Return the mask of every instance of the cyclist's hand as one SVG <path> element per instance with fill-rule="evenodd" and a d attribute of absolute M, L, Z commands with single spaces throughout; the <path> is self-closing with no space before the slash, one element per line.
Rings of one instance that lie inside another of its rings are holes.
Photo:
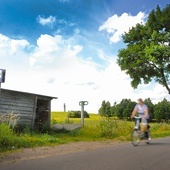
<path fill-rule="evenodd" d="M 135 118 L 133 117 L 135 116 L 131 115 L 131 119 Z"/>

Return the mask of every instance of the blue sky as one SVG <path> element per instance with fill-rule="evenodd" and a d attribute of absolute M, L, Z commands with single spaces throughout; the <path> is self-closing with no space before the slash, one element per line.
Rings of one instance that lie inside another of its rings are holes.
<path fill-rule="evenodd" d="M 121 37 L 122 33 L 138 23 L 145 23 L 148 13 L 158 5 L 163 8 L 170 2 L 167 0 L 162 1 L 160 0 L 129 0 L 131 1 L 123 0 L 38 0 L 34 1 L 26 0 L 0 0 L 0 67 L 7 70 L 6 82 L 1 86 L 4 88 L 38 93 L 60 97 L 58 100 L 53 102 L 52 110 L 62 110 L 65 102 L 68 110 L 79 109 L 78 102 L 81 100 L 88 100 L 89 104 L 86 111 L 93 112 L 97 112 L 103 99 L 112 102 L 119 101 L 123 98 L 131 98 L 133 101 L 140 97 L 146 98 L 150 97 L 156 102 L 160 100 L 164 97 L 169 98 L 165 89 L 154 83 L 147 85 L 141 85 L 135 90 L 130 87 L 130 78 L 117 66 L 116 62 L 118 50 L 124 47 Z"/>

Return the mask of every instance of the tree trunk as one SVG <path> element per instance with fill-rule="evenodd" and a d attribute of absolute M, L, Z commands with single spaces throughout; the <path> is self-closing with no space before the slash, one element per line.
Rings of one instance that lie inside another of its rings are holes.
<path fill-rule="evenodd" d="M 165 86 L 165 87 L 167 90 L 170 96 L 170 89 L 168 85 L 164 74 L 164 70 L 162 69 L 161 68 L 162 81 L 162 85 Z"/>

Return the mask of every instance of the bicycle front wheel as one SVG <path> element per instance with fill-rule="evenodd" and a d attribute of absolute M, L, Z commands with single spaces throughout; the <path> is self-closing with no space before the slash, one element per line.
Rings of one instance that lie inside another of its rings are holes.
<path fill-rule="evenodd" d="M 137 146 L 139 144 L 140 140 L 140 135 L 138 131 L 139 130 L 133 130 L 131 134 L 131 141 L 134 146 Z"/>

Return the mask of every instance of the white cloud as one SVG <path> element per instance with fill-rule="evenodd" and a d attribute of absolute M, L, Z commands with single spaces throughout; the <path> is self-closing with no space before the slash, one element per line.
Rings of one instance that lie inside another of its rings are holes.
<path fill-rule="evenodd" d="M 170 100 L 170 96 L 165 88 L 166 87 L 164 87 L 159 84 L 149 84 L 149 86 L 146 85 L 146 89 L 145 87 L 144 89 L 140 91 L 140 94 L 143 99 L 150 98 L 151 98 L 152 102 L 155 103 L 156 103 L 163 100 L 165 98 L 169 100 Z M 153 88 L 152 89 L 152 90 L 149 89 Z"/>
<path fill-rule="evenodd" d="M 56 22 L 56 18 L 55 17 L 50 15 L 50 16 L 46 18 L 41 16 L 38 16 L 37 19 L 38 23 L 44 26 L 45 25 L 51 26 L 49 27 L 52 28 L 54 23 Z"/>
<path fill-rule="evenodd" d="M 141 12 L 140 12 L 135 16 L 133 16 L 129 14 L 125 13 L 124 13 L 120 16 L 119 16 L 116 14 L 107 19 L 104 24 L 99 27 L 99 31 L 106 31 L 109 35 L 110 41 L 111 43 L 115 43 L 121 40 L 121 37 L 124 32 L 128 32 L 128 31 L 131 27 L 136 25 L 138 23 L 145 23 L 146 15 L 145 13 Z"/>
<path fill-rule="evenodd" d="M 23 39 L 18 40 L 14 39 L 11 39 L 1 34 L 0 35 L 0 55 L 1 57 L 5 56 L 4 57 L 8 56 L 15 55 L 19 52 L 20 53 L 22 52 L 23 54 L 24 49 L 30 45 L 28 41 Z"/>
<path fill-rule="evenodd" d="M 67 110 L 80 110 L 79 101 L 84 100 L 89 101 L 89 105 L 85 106 L 85 109 L 89 112 L 97 112 L 101 104 L 102 100 L 110 101 L 112 105 L 116 100 L 118 102 L 124 98 L 130 98 L 134 100 L 140 97 L 146 98 L 149 97 L 157 101 L 158 97 L 167 97 L 168 93 L 160 86 L 155 85 L 152 89 L 147 86 L 139 87 L 138 91 L 133 90 L 130 84 L 130 79 L 125 73 L 121 71 L 119 66 L 115 63 L 115 58 L 110 58 L 104 54 L 104 53 L 100 48 L 99 55 L 103 60 L 107 59 L 107 66 L 103 69 L 98 69 L 98 65 L 90 60 L 81 58 L 82 51 L 84 50 L 82 46 L 75 43 L 72 37 L 67 39 L 59 35 L 52 36 L 45 34 L 38 38 L 36 47 L 30 52 L 25 52 L 24 48 L 31 45 L 25 40 L 18 40 L 14 46 L 17 56 L 14 52 L 12 56 L 8 56 L 9 52 L 12 48 L 11 42 L 14 40 L 4 36 L 0 35 L 0 53 L 3 52 L 3 58 L 0 54 L 0 60 L 1 66 L 7 70 L 6 81 L 1 87 L 5 88 L 49 95 L 58 97 L 58 100 L 54 100 L 52 103 L 52 110 L 63 110 L 63 104 L 66 103 Z"/>
<path fill-rule="evenodd" d="M 62 68 L 66 66 L 70 61 L 73 65 L 74 68 L 74 63 L 78 62 L 76 58 L 78 53 L 81 52 L 82 48 L 82 46 L 78 45 L 72 45 L 71 47 L 70 43 L 71 43 L 69 39 L 66 40 L 62 38 L 63 37 L 59 35 L 53 36 L 55 37 L 46 34 L 45 35 L 41 35 L 37 41 L 37 46 L 34 51 L 32 55 L 30 57 L 30 63 L 32 66 L 45 67 L 43 66 L 50 64 L 54 66 L 52 67 Z"/>

